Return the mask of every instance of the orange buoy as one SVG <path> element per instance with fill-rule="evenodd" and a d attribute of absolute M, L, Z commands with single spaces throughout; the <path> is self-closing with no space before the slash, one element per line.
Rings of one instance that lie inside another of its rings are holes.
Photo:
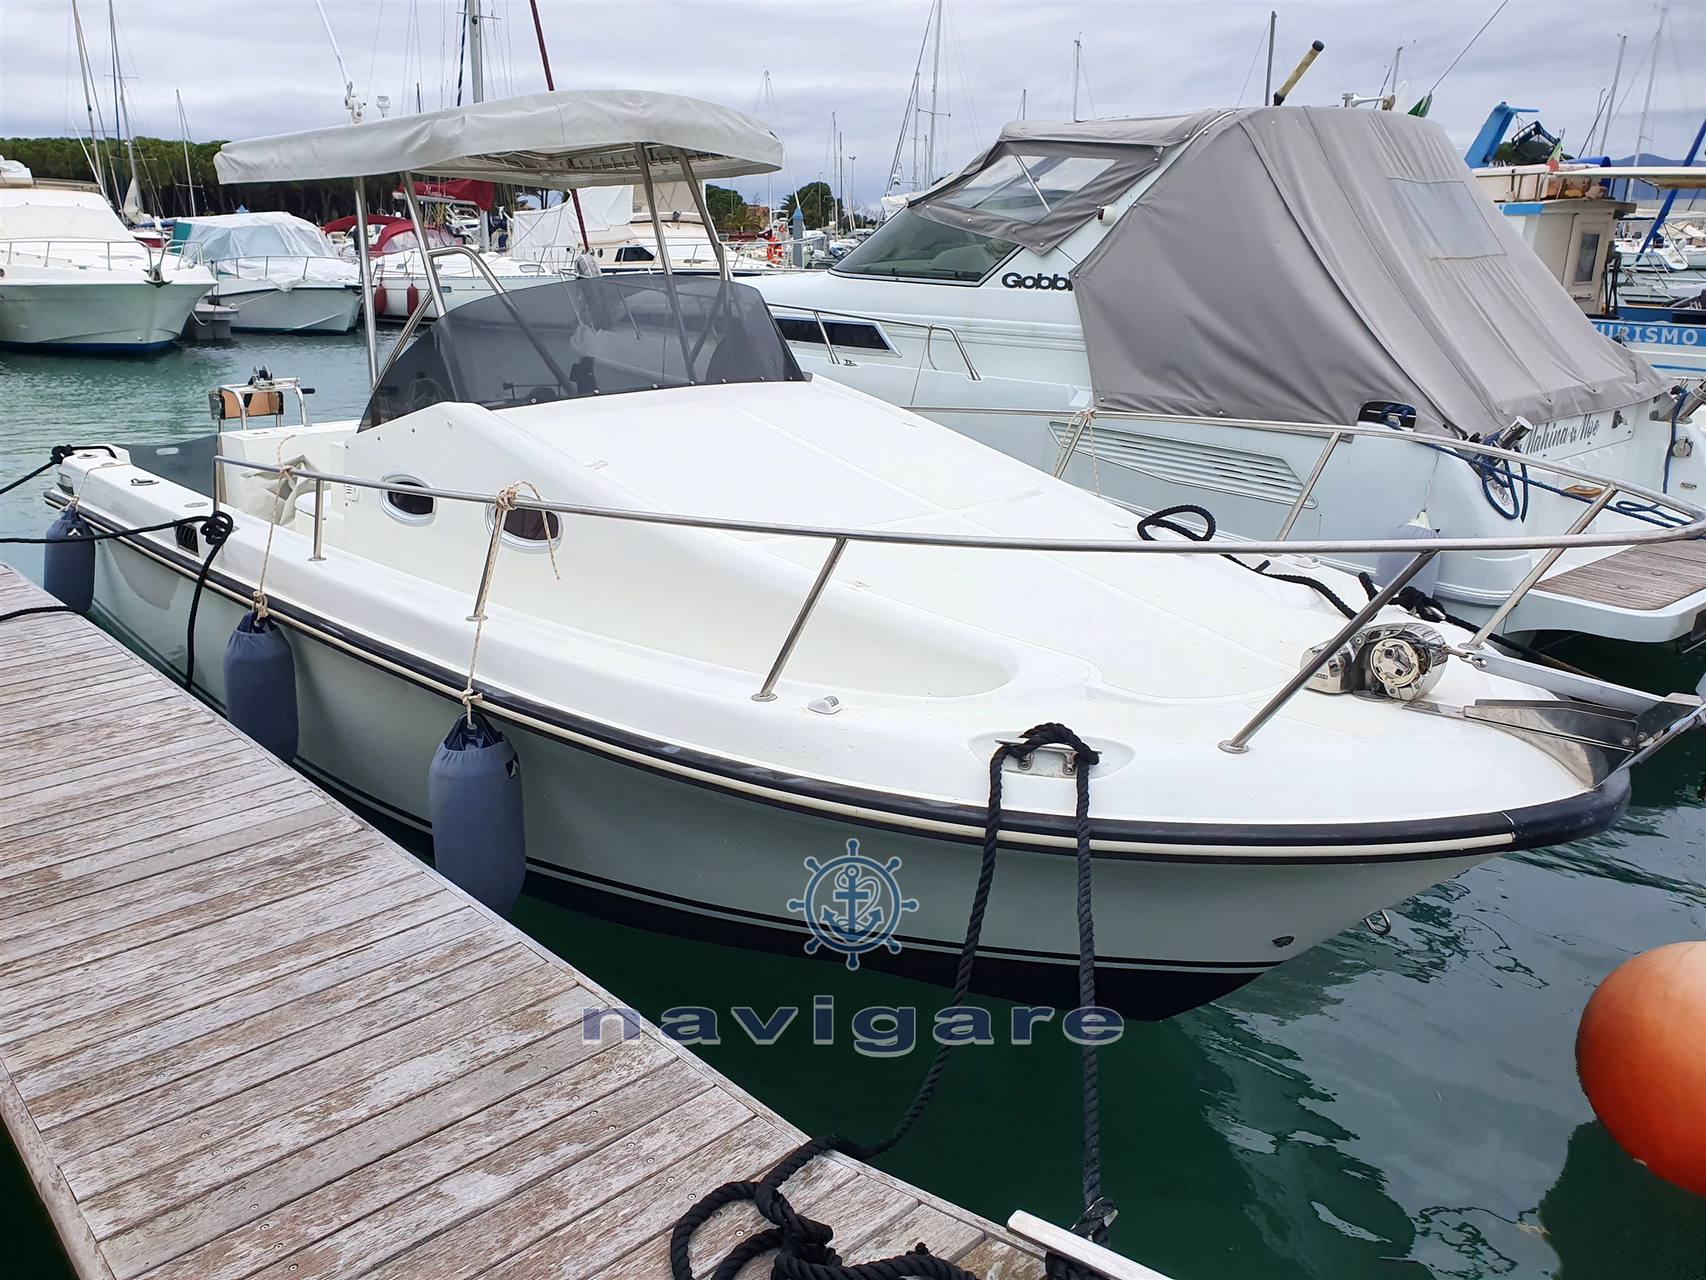
<path fill-rule="evenodd" d="M 1661 1178 L 1706 1197 L 1706 940 L 1662 946 L 1624 962 L 1602 982 L 1583 1012 L 1576 1042 L 1577 1073 L 1596 1114 L 1623 1149 Z"/>

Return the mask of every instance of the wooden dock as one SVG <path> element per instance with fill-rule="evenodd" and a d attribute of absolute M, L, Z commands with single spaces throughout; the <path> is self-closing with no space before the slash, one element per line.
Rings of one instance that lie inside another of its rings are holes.
<path fill-rule="evenodd" d="M 485 1275 L 650 1280 L 667 1277 L 666 1237 L 677 1216 L 717 1183 L 758 1175 L 805 1135 L 654 1029 L 585 1042 L 582 1013 L 621 1001 L 456 889 L 87 622 L 62 612 L 0 624 L 0 1112 L 81 1278 L 211 1280 L 379 1277 L 442 1280 Z M 992 1224 L 848 1158 L 820 1159 L 788 1185 L 796 1207 L 837 1227 L 835 1245 L 849 1262 L 900 1253 L 917 1242 L 991 1280 L 1036 1280 L 1043 1268 L 1035 1251 Z M 745 1204 L 699 1233 L 694 1270 L 704 1277 L 729 1246 L 763 1224 Z M 51 602 L 33 585 L 0 564 L 0 612 Z M 764 1259 L 742 1277 L 768 1276 Z"/>

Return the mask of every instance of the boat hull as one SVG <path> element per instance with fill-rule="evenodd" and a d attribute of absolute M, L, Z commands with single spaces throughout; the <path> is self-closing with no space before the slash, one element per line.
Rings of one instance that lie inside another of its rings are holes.
<path fill-rule="evenodd" d="M 253 281 L 234 280 L 220 282 L 217 301 L 236 308 L 231 327 L 234 332 L 312 333 L 347 333 L 353 329 L 360 314 L 361 298 L 359 289 L 344 285 L 321 285 L 311 282 L 301 283 L 287 289 Z"/>
<path fill-rule="evenodd" d="M 144 353 L 163 349 L 175 342 L 193 308 L 209 287 L 204 283 L 171 280 L 156 286 L 138 278 L 116 279 L 107 273 L 91 272 L 87 281 L 31 280 L 27 271 L 10 267 L 0 282 L 0 345 L 35 350 L 98 354 Z"/>
<path fill-rule="evenodd" d="M 813 939 L 801 914 L 789 906 L 807 891 L 808 859 L 827 863 L 856 839 L 867 857 L 900 860 L 893 874 L 917 910 L 904 912 L 893 933 L 899 950 L 875 949 L 861 964 L 949 983 L 979 868 L 979 840 L 950 806 L 941 806 L 943 836 L 904 816 L 791 800 L 688 769 L 667 748 L 645 758 L 628 742 L 548 720 L 539 708 L 486 705 L 518 750 L 524 783 L 528 853 L 535 886 L 584 910 L 655 929 L 765 950 L 800 953 Z M 1149 853 L 1096 854 L 1098 1000 L 1133 1018 L 1165 1018 L 1224 995 L 1361 918 L 1503 851 L 1601 829 L 1619 813 L 1627 788 L 1620 780 L 1538 838 L 1532 829 L 1450 845 L 1438 840 L 1308 849 L 1295 839 L 1208 849 L 1181 844 Z M 273 603 L 294 650 L 301 726 L 300 766 L 364 805 L 424 830 L 428 762 L 457 713 L 458 674 L 419 666 L 406 651 L 364 639 L 290 605 Z M 1002 847 L 974 987 L 984 994 L 1063 1007 L 1076 1004 L 1075 858 L 1063 848 Z M 165 548 L 110 541 L 100 551 L 96 598 L 106 620 L 128 643 L 165 667 L 182 670 L 196 557 Z M 197 691 L 220 707 L 225 695 L 219 654 L 247 604 L 250 587 L 214 571 L 198 612 Z"/>

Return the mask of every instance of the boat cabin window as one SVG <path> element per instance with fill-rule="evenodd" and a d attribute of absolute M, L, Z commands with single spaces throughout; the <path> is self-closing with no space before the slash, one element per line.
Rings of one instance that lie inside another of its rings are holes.
<path fill-rule="evenodd" d="M 1017 249 L 1014 243 L 926 219 L 903 208 L 839 261 L 832 270 L 841 274 L 976 283 L 982 281 Z"/>
<path fill-rule="evenodd" d="M 621 262 L 639 261 L 650 262 L 655 261 L 655 256 L 652 251 L 641 246 L 623 246 L 617 250 L 614 261 Z"/>
<path fill-rule="evenodd" d="M 1459 181 L 1425 181 L 1403 178 L 1389 178 L 1393 199 L 1415 245 L 1431 259 L 1463 259 L 1504 255 L 1505 249 L 1486 219 L 1490 208 L 1474 189 Z"/>
<path fill-rule="evenodd" d="M 557 513 L 515 508 L 505 514 L 503 527 L 506 540 L 524 545 L 542 547 L 548 542 L 555 545 L 561 537 L 561 522 Z"/>
<path fill-rule="evenodd" d="M 1602 243 L 1602 232 L 1583 232 L 1578 245 L 1572 283 L 1578 285 L 1589 284 L 1593 281 Z"/>
<path fill-rule="evenodd" d="M 433 497 L 428 494 L 416 494 L 386 491 L 384 495 L 384 506 L 390 514 L 409 523 L 426 523 L 434 513 L 435 505 Z M 385 477 L 386 483 L 419 488 L 427 487 L 419 480 L 409 476 L 394 475 Z"/>
<path fill-rule="evenodd" d="M 824 318 L 821 323 L 815 318 L 789 317 L 777 317 L 776 323 L 784 338 L 791 342 L 824 346 L 826 331 L 829 345 L 840 348 L 889 352 L 893 349 L 877 326 L 868 322 L 854 322 Z"/>
<path fill-rule="evenodd" d="M 562 279 L 474 299 L 456 307 L 420 336 L 384 371 L 362 418 L 362 430 L 441 402 L 451 401 L 498 409 L 683 386 L 804 380 L 760 295 L 752 287 L 709 276 L 679 277 L 637 273 L 628 275 Z"/>

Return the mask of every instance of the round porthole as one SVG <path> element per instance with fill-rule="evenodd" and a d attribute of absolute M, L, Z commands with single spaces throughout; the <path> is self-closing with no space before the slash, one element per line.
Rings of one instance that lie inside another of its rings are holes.
<path fill-rule="evenodd" d="M 503 537 L 506 543 L 519 548 L 541 550 L 559 543 L 561 536 L 561 522 L 557 513 L 525 509 L 514 509 L 505 514 Z M 492 516 L 492 509 L 487 507 L 488 527 Z"/>
<path fill-rule="evenodd" d="M 423 524 L 430 522 L 435 510 L 435 501 L 431 494 L 387 491 L 383 495 L 383 507 L 389 515 L 406 523 Z M 393 475 L 385 477 L 385 483 L 420 489 L 426 488 L 424 482 L 410 476 Z"/>

